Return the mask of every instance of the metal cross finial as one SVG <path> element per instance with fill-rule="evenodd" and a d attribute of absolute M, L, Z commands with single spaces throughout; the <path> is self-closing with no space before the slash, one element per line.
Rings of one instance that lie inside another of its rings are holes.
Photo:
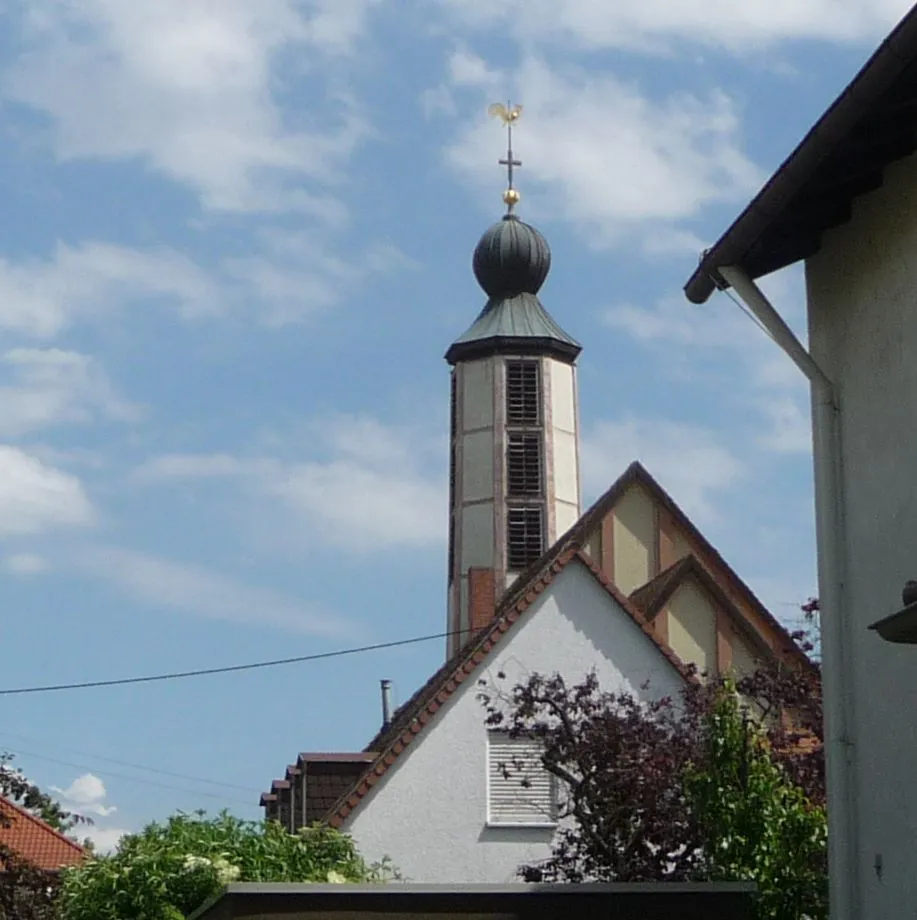
<path fill-rule="evenodd" d="M 499 165 L 507 167 L 508 185 L 503 197 L 510 213 L 521 197 L 514 186 L 514 167 L 522 167 L 522 161 L 514 158 L 512 147 L 512 134 L 513 124 L 521 115 L 523 106 L 517 105 L 494 103 L 488 109 L 488 114 L 492 117 L 498 117 L 503 122 L 507 129 L 508 147 L 507 158 L 499 160 Z"/>

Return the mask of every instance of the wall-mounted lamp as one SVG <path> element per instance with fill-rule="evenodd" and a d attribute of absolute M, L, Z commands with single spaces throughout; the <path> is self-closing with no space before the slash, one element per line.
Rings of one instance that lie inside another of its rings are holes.
<path fill-rule="evenodd" d="M 870 625 L 869 629 L 878 633 L 880 637 L 886 641 L 898 644 L 917 644 L 917 580 L 908 580 L 905 585 L 902 594 L 903 608 L 895 613 Z"/>

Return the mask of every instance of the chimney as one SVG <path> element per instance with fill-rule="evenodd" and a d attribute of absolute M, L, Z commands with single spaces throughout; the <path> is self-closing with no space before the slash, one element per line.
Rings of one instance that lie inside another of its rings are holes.
<path fill-rule="evenodd" d="M 462 637 L 462 644 L 494 619 L 496 607 L 496 592 L 495 573 L 493 569 L 472 567 L 468 571 L 468 616 L 469 632 Z"/>
<path fill-rule="evenodd" d="M 390 725 L 392 716 L 392 702 L 391 698 L 392 684 L 391 680 L 383 679 L 381 682 L 381 694 L 383 722 L 383 729 Z"/>

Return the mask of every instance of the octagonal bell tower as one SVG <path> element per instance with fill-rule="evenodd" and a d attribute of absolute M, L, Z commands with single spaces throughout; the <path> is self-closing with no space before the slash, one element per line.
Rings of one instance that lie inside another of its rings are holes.
<path fill-rule="evenodd" d="M 491 107 L 506 123 L 510 141 L 507 159 L 500 162 L 508 168 L 509 184 L 504 196 L 508 213 L 482 235 L 473 255 L 473 271 L 488 300 L 472 326 L 450 346 L 445 357 L 452 367 L 450 443 L 450 517 L 448 563 L 448 655 L 452 654 L 477 630 L 489 621 L 502 594 L 581 514 L 577 399 L 575 363 L 582 347 L 557 324 L 537 297 L 551 266 L 550 248 L 542 234 L 513 213 L 520 196 L 513 185 L 513 167 L 522 165 L 512 157 L 512 126 L 522 108 Z"/>

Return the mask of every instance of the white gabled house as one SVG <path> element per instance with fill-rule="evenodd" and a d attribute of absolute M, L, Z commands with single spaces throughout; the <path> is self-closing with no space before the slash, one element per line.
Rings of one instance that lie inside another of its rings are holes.
<path fill-rule="evenodd" d="M 518 595 L 514 591 L 491 627 L 473 640 L 400 711 L 392 725 L 371 742 L 379 754 L 376 764 L 329 818 L 333 824 L 353 834 L 363 854 L 373 860 L 388 854 L 408 880 L 430 882 L 513 882 L 522 863 L 547 857 L 555 824 L 555 791 L 549 775 L 538 766 L 538 749 L 526 741 L 510 741 L 504 732 L 487 729 L 478 680 L 496 681 L 499 673 L 507 689 L 534 672 L 563 674 L 576 681 L 594 668 L 604 688 L 630 692 L 639 697 L 678 694 L 684 680 L 682 664 L 662 650 L 631 604 L 601 574 L 586 556 L 570 547 L 553 560 Z M 511 755 L 532 762 L 532 788 L 522 788 L 518 774 L 506 777 L 500 766 Z"/>

